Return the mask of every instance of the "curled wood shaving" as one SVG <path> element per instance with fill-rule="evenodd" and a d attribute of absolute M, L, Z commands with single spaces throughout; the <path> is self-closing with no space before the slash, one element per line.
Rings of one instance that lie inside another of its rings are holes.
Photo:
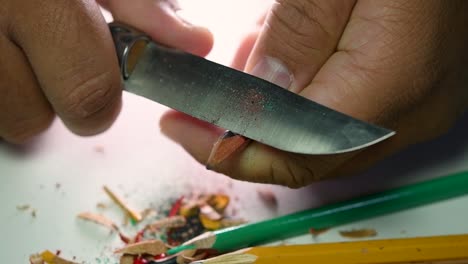
<path fill-rule="evenodd" d="M 354 230 L 344 231 L 339 231 L 340 235 L 347 238 L 362 238 L 373 237 L 377 236 L 378 232 L 374 229 L 352 229 Z"/>
<path fill-rule="evenodd" d="M 110 228 L 112 230 L 117 231 L 119 230 L 117 225 L 111 220 L 104 216 L 100 214 L 96 214 L 88 212 L 83 212 L 77 215 L 78 218 L 96 223 L 97 224 Z"/>
<path fill-rule="evenodd" d="M 186 218 L 182 216 L 172 216 L 170 217 L 164 218 L 156 221 L 148 225 L 146 228 L 147 229 L 154 232 L 158 229 L 165 228 L 176 228 L 180 227 L 185 226 L 186 222 Z"/>
<path fill-rule="evenodd" d="M 107 195 L 123 210 L 135 221 L 138 222 L 142 220 L 142 216 L 138 211 L 134 210 L 128 206 L 128 204 L 119 196 L 111 190 L 106 186 L 103 186 L 103 188 Z"/>
<path fill-rule="evenodd" d="M 163 241 L 159 240 L 146 240 L 148 241 L 137 242 L 139 243 L 130 244 L 122 248 L 115 251 L 115 253 L 127 254 L 132 255 L 141 255 L 146 254 L 154 256 L 159 255 L 166 252 L 167 248 Z"/>

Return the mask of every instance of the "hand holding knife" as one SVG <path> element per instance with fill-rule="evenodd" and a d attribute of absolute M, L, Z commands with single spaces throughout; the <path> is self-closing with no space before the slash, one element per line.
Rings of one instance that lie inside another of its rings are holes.
<path fill-rule="evenodd" d="M 146 98 L 251 139 L 281 150 L 289 152 L 314 155 L 343 153 L 367 147 L 392 136 L 394 132 L 353 118 L 316 103 L 271 83 L 253 76 L 184 52 L 160 45 L 152 41 L 144 34 L 128 26 L 111 22 L 110 27 L 118 54 L 125 90 Z"/>

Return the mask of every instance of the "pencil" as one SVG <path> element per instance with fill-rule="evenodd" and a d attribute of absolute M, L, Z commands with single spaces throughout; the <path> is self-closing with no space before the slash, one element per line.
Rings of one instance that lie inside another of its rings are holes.
<path fill-rule="evenodd" d="M 268 247 L 258 247 L 250 248 L 208 259 L 192 262 L 194 264 L 216 264 L 220 263 L 243 264 L 251 263 L 260 264 L 285 264 L 308 263 L 333 264 L 366 264 L 427 263 L 442 263 L 446 264 L 461 263 L 468 263 L 468 235 L 465 234 L 461 235 L 452 235 L 428 237 L 395 239 L 360 241 L 356 242 L 327 243 L 304 245 L 278 246 Z"/>
<path fill-rule="evenodd" d="M 324 229 L 352 222 L 396 212 L 456 197 L 468 193 L 468 172 L 462 172 L 447 176 L 386 191 L 337 203 L 303 211 L 259 222 L 228 228 L 206 233 L 179 246 L 168 250 L 167 254 L 175 254 L 185 249 L 206 248 L 212 248 L 222 252 L 226 252 L 257 245 L 264 243 L 307 233 L 312 228 L 317 230 Z"/>

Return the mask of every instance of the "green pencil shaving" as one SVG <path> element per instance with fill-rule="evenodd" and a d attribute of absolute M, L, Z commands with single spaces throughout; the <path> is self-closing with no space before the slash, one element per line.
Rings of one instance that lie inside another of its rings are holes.
<path fill-rule="evenodd" d="M 329 228 L 352 222 L 388 214 L 468 194 L 468 172 L 462 172 L 431 180 L 402 187 L 321 207 L 307 210 L 263 221 L 223 229 L 203 234 L 181 245 L 168 250 L 167 254 L 172 255 L 186 249 L 211 248 L 222 252 L 226 252 L 261 244 L 277 240 L 289 238 L 307 233 L 312 228 L 317 230 Z"/>

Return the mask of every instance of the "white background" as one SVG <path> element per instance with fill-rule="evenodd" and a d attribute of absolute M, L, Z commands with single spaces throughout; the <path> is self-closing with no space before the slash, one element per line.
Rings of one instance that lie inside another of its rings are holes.
<path fill-rule="evenodd" d="M 166 107 L 129 95 L 125 93 L 123 110 L 115 125 L 105 134 L 89 138 L 80 138 L 67 131 L 59 121 L 55 122 L 51 129 L 29 145 L 18 150 L 0 142 L 0 244 L 0 256 L 3 263 L 27 263 L 28 254 L 46 249 L 61 249 L 64 256 L 77 256 L 78 260 L 97 264 L 96 258 L 111 255 L 111 249 L 119 244 L 118 239 L 101 228 L 76 220 L 75 215 L 82 211 L 96 211 L 96 202 L 110 203 L 101 188 L 104 183 L 126 196 L 130 203 L 141 209 L 154 205 L 161 205 L 170 198 L 189 193 L 191 188 L 202 191 L 225 191 L 238 199 L 232 207 L 238 210 L 241 216 L 251 220 L 257 220 L 362 194 L 459 171 L 468 168 L 468 147 L 467 142 L 468 122 L 466 117 L 449 135 L 434 142 L 414 147 L 389 159 L 364 174 L 347 178 L 331 180 L 298 190 L 272 187 L 279 200 L 279 207 L 277 211 L 266 208 L 258 198 L 255 191 L 259 185 L 233 181 L 224 176 L 207 171 L 193 160 L 178 146 L 160 134 L 157 120 Z M 400 213 L 351 224 L 331 230 L 315 239 L 308 235 L 289 241 L 293 243 L 308 243 L 344 240 L 338 234 L 338 230 L 357 228 L 375 228 L 379 234 L 377 238 L 457 233 L 468 232 L 468 197 L 440 203 Z M 208 58 L 228 65 L 240 39 L 254 25 L 259 13 L 268 6 L 269 1 L 237 0 L 181 0 L 185 16 L 212 29 L 215 35 L 215 48 Z M 29 204 L 38 211 L 35 219 L 29 213 L 18 211 L 16 205 Z M 123 216 L 115 206 L 103 212 L 120 223 Z"/>

